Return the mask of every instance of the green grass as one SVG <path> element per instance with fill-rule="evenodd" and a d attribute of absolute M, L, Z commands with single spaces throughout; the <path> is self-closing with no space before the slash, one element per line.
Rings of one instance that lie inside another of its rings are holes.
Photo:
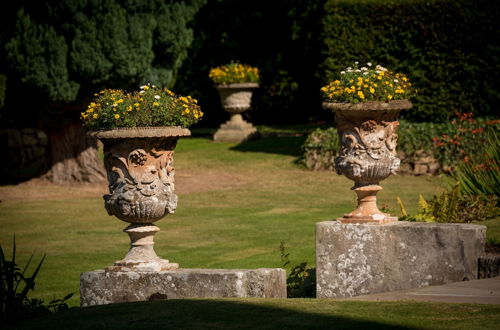
<path fill-rule="evenodd" d="M 33 320 L 23 325 L 20 329 L 156 329 L 295 329 L 439 329 L 496 329 L 500 318 L 500 307 L 492 305 L 402 302 L 365 302 L 337 301 L 317 299 L 245 299 L 203 300 L 172 300 L 119 304 L 70 310 L 65 312 Z"/>
<path fill-rule="evenodd" d="M 355 194 L 349 190 L 353 182 L 332 172 L 310 172 L 297 165 L 296 160 L 300 152 L 301 136 L 284 136 L 249 142 L 242 145 L 215 143 L 205 138 L 184 138 L 179 141 L 175 156 L 177 175 L 214 172 L 221 176 L 228 176 L 231 183 L 228 187 L 180 194 L 177 212 L 156 223 L 162 229 L 155 237 L 157 255 L 179 263 L 183 268 L 251 268 L 281 266 L 279 247 L 281 241 L 285 241 L 292 265 L 305 261 L 314 266 L 315 260 L 315 244 L 314 237 L 315 223 L 336 218 L 353 209 L 356 202 Z M 0 205 L 0 243 L 8 252 L 15 232 L 21 266 L 33 252 L 38 257 L 45 253 L 47 257 L 40 273 L 33 296 L 48 300 L 62 297 L 72 291 L 75 295 L 69 302 L 73 307 L 79 304 L 79 277 L 82 272 L 102 268 L 122 258 L 128 249 L 128 236 L 121 232 L 127 224 L 107 215 L 100 194 L 92 198 L 69 198 L 54 200 L 3 201 Z M 379 193 L 379 205 L 386 205 L 395 215 L 399 215 L 396 200 L 397 195 L 402 198 L 409 212 L 416 212 L 419 194 L 429 198 L 444 185 L 439 177 L 394 176 L 382 182 L 384 190 Z M 306 319 L 324 313 L 320 320 L 337 320 L 328 310 L 347 310 L 350 303 L 333 303 L 322 301 L 297 300 L 293 301 L 257 302 L 239 301 L 213 303 L 217 306 L 234 305 L 236 309 L 249 303 L 256 304 L 255 308 L 273 311 L 289 308 L 300 310 L 302 302 L 310 309 L 304 314 Z M 500 238 L 500 223 L 498 219 L 483 223 L 490 227 L 494 236 Z M 68 318 L 74 313 L 83 313 L 82 318 L 89 313 L 100 312 L 98 308 L 71 311 Z M 188 301 L 177 307 L 190 310 Z M 204 301 L 194 301 L 194 306 L 204 306 Z M 404 306 L 418 306 L 402 302 L 401 312 Z M 279 322 L 287 320 L 284 311 Z M 366 306 L 362 302 L 352 302 L 357 306 Z M 155 308 L 161 308 L 161 303 L 154 303 Z M 487 307 L 473 307 L 480 311 Z M 168 310 L 162 316 L 168 318 Z M 385 316 L 390 318 L 392 311 Z"/>

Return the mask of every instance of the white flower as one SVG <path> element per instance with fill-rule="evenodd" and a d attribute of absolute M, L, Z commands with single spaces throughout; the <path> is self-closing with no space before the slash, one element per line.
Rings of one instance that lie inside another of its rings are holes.
<path fill-rule="evenodd" d="M 154 98 L 158 100 L 159 98 L 160 100 L 160 95 L 155 95 Z"/>
<path fill-rule="evenodd" d="M 112 103 L 112 107 L 116 107 L 117 105 L 115 102 L 113 105 Z"/>
<path fill-rule="evenodd" d="M 355 72 L 361 72 L 361 70 L 357 69 L 356 68 Z"/>
<path fill-rule="evenodd" d="M 374 71 L 378 74 L 380 74 L 382 72 L 379 70 Z"/>
<path fill-rule="evenodd" d="M 343 76 L 346 72 L 345 71 L 341 71 L 341 73 Z"/>
<path fill-rule="evenodd" d="M 351 67 L 347 67 L 347 70 L 352 70 L 352 68 Z"/>
<path fill-rule="evenodd" d="M 369 69 L 365 67 L 362 67 L 361 69 L 362 71 L 366 71 Z"/>
<path fill-rule="evenodd" d="M 142 94 L 146 91 L 142 90 L 138 93 Z"/>
<path fill-rule="evenodd" d="M 356 64 L 356 65 L 360 63 L 357 61 L 353 63 Z"/>
<path fill-rule="evenodd" d="M 397 83 L 400 81 L 398 79 L 394 79 L 394 82 Z"/>
<path fill-rule="evenodd" d="M 148 86 L 144 85 L 139 87 L 141 88 L 139 89 L 144 89 Z"/>
<path fill-rule="evenodd" d="M 151 86 L 154 88 L 156 88 L 156 86 L 154 85 Z"/>
<path fill-rule="evenodd" d="M 368 75 L 370 73 L 368 72 L 363 72 L 363 75 Z"/>
<path fill-rule="evenodd" d="M 371 67 L 373 65 L 371 64 L 373 63 L 369 62 L 366 64 Z"/>

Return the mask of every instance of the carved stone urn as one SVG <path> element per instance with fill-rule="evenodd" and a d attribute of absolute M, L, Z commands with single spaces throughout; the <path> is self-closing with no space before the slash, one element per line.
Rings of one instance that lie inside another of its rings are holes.
<path fill-rule="evenodd" d="M 324 103 L 324 107 L 334 111 L 339 136 L 340 146 L 339 156 L 335 160 L 335 167 L 338 174 L 342 174 L 355 182 L 352 188 L 356 193 L 358 198 L 358 208 L 336 220 L 346 223 L 369 223 L 382 224 L 397 221 L 397 217 L 381 212 L 376 205 L 376 195 L 382 188 L 378 182 L 395 173 L 399 169 L 400 161 L 396 156 L 398 118 L 401 111 L 413 107 L 409 100 L 396 100 L 387 102 L 369 102 L 353 104 L 345 103 Z"/>
<path fill-rule="evenodd" d="M 129 251 L 125 257 L 114 264 L 119 269 L 131 269 L 139 271 L 149 271 L 172 270 L 178 268 L 178 264 L 170 262 L 157 256 L 153 248 L 154 243 L 153 237 L 160 229 L 153 223 L 174 212 L 177 206 L 177 196 L 174 192 L 174 172 L 173 159 L 174 149 L 179 137 L 191 135 L 187 128 L 173 127 L 146 127 L 144 128 L 119 128 L 111 130 L 94 131 L 89 133 L 102 141 L 104 146 L 104 160 L 109 186 L 109 193 L 104 195 L 105 207 L 109 215 L 113 215 L 123 221 L 130 223 L 124 230 L 130 237 L 131 242 Z"/>
<path fill-rule="evenodd" d="M 250 123 L 245 121 L 240 114 L 251 108 L 251 100 L 253 89 L 258 88 L 258 83 L 234 83 L 236 84 L 217 85 L 217 87 L 222 105 L 225 110 L 230 113 L 230 118 L 226 123 L 222 124 L 214 135 L 214 141 L 221 142 L 231 142 L 238 143 L 249 139 L 252 135 L 256 133 L 256 128 Z"/>

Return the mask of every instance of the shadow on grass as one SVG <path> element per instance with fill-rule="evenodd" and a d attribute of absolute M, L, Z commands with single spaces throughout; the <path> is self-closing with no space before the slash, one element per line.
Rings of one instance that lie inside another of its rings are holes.
<path fill-rule="evenodd" d="M 258 300 L 254 303 L 230 300 L 166 300 L 160 301 L 129 303 L 83 308 L 74 308 L 67 311 L 32 320 L 21 325 L 18 329 L 159 329 L 171 328 L 176 329 L 307 329 L 358 328 L 381 329 L 410 329 L 410 328 L 375 322 L 358 320 L 342 316 L 327 315 L 304 311 L 300 308 L 288 309 L 276 306 L 281 300 L 274 300 L 268 301 Z"/>
<path fill-rule="evenodd" d="M 304 135 L 300 136 L 280 136 L 263 138 L 256 140 L 251 140 L 233 147 L 230 149 L 233 150 L 243 152 L 258 152 L 278 154 L 288 155 L 298 157 L 302 155 L 302 151 L 301 147 L 306 140 L 307 136 Z"/>

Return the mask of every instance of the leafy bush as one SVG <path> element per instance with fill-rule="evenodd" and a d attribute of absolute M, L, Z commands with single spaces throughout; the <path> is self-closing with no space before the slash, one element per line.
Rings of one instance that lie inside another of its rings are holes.
<path fill-rule="evenodd" d="M 500 215 L 500 208 L 497 207 L 498 196 L 489 196 L 479 195 L 471 196 L 463 194 L 459 183 L 453 188 L 440 194 L 435 195 L 431 200 L 425 200 L 420 194 L 419 203 L 419 212 L 414 215 L 408 214 L 404 205 L 400 198 L 397 199 L 402 215 L 399 219 L 401 221 L 426 222 L 453 223 L 469 223 L 473 221 L 480 221 L 495 217 Z"/>
<path fill-rule="evenodd" d="M 94 102 L 90 103 L 86 111 L 80 114 L 87 128 L 94 129 L 110 129 L 118 127 L 137 127 L 160 126 L 179 126 L 186 127 L 197 122 L 203 115 L 198 104 L 196 99 L 176 95 L 168 89 L 161 89 L 153 85 L 147 85 L 141 86 L 141 90 L 130 93 L 126 93 L 122 90 L 104 90 L 97 94 Z"/>
<path fill-rule="evenodd" d="M 307 262 L 303 262 L 298 265 L 290 267 L 290 272 L 287 281 L 287 298 L 312 298 L 316 297 L 316 269 L 308 266 Z M 281 261 L 285 269 L 290 266 L 289 255 L 286 251 L 285 243 L 282 241 L 280 244 Z"/>
<path fill-rule="evenodd" d="M 337 74 L 347 64 L 355 61 L 380 63 L 398 72 L 404 72 L 411 78 L 418 93 L 412 100 L 415 107 L 403 115 L 407 118 L 429 121 L 445 121 L 453 116 L 454 112 L 473 112 L 481 116 L 495 115 L 500 99 L 499 59 L 500 53 L 500 30 L 497 23 L 500 19 L 500 2 L 491 0 L 328 0 L 324 6 L 325 16 L 323 21 L 324 59 L 324 82 L 334 80 Z"/>
<path fill-rule="evenodd" d="M 397 150 L 404 153 L 405 157 L 410 160 L 416 160 L 418 152 L 423 150 L 434 156 L 447 173 L 467 159 L 474 159 L 483 154 L 484 146 L 488 144 L 488 133 L 500 129 L 500 120 L 473 119 L 471 114 L 457 114 L 457 119 L 448 123 L 413 123 L 401 119 L 398 131 L 398 143 Z M 316 161 L 323 162 L 333 158 L 338 150 L 338 135 L 335 128 L 331 128 L 324 130 L 318 129 L 310 134 L 303 146 L 304 156 L 306 163 L 309 158 L 314 157 Z M 331 165 L 325 164 L 317 168 L 334 169 Z M 316 166 L 312 164 L 308 168 Z"/>
<path fill-rule="evenodd" d="M 356 103 L 370 101 L 385 101 L 407 99 L 413 94 L 411 84 L 408 79 L 404 74 L 392 72 L 379 65 L 372 67 L 372 63 L 367 63 L 366 66 L 360 67 L 359 62 L 355 62 L 353 67 L 349 67 L 340 72 L 338 79 L 331 82 L 326 86 L 322 87 L 321 90 L 326 101 L 335 102 Z"/>
<path fill-rule="evenodd" d="M 461 183 L 461 188 L 464 193 L 468 195 L 485 195 L 500 196 L 500 138 L 495 130 L 489 130 L 486 134 L 486 139 L 485 144 L 480 147 L 479 151 L 473 154 L 474 157 L 469 157 L 464 161 L 458 164 L 451 174 L 453 180 Z"/>
<path fill-rule="evenodd" d="M 232 62 L 231 63 L 213 68 L 209 71 L 209 76 L 215 84 L 224 84 L 243 83 L 248 82 L 259 83 L 259 72 L 258 68 L 243 64 Z"/>
<path fill-rule="evenodd" d="M 67 309 L 68 307 L 65 301 L 72 297 L 72 293 L 61 299 L 52 300 L 49 304 L 45 305 L 42 300 L 28 297 L 29 292 L 35 289 L 35 280 L 46 256 L 43 256 L 30 277 L 26 275 L 27 270 L 31 262 L 33 254 L 29 259 L 22 271 L 16 263 L 16 245 L 14 236 L 12 251 L 12 260 L 7 260 L 0 244 L 0 324 L 14 324 L 24 320 L 52 312 L 56 312 Z"/>

